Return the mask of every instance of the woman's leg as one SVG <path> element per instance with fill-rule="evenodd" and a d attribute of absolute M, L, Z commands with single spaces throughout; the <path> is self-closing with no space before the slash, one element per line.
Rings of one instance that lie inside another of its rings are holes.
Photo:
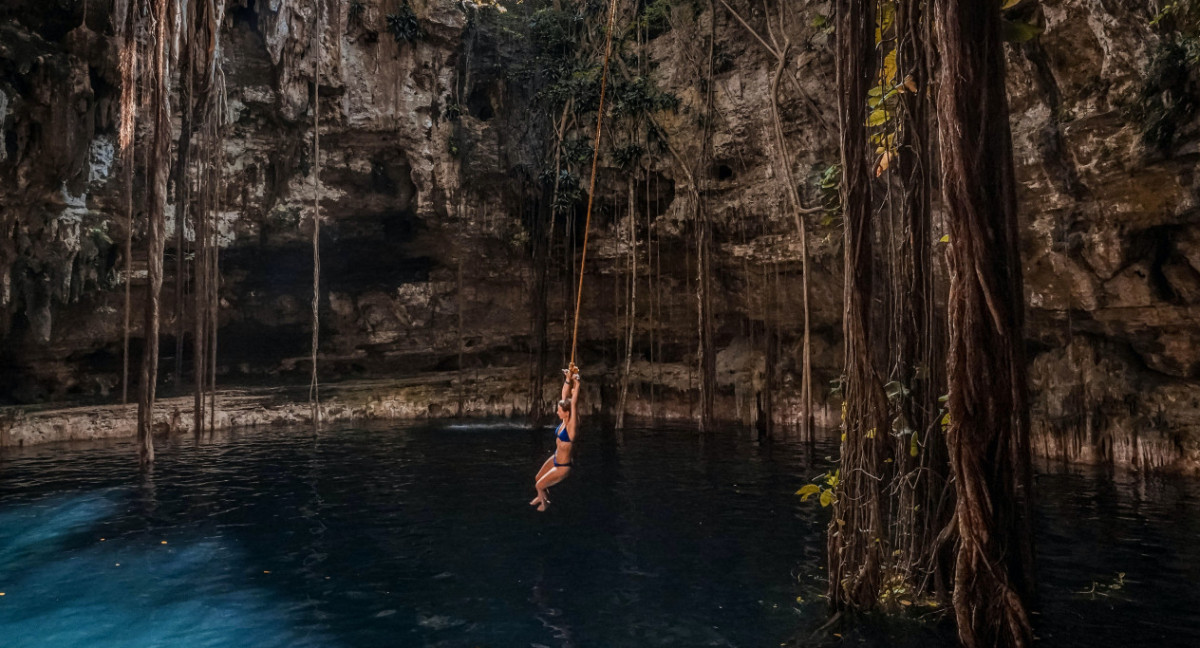
<path fill-rule="evenodd" d="M 535 478 L 535 488 L 537 487 L 537 483 L 551 470 L 554 468 L 553 461 L 555 455 L 551 455 L 544 463 L 538 472 Z M 542 496 L 540 491 L 530 503 L 531 506 L 539 504 L 542 500 Z"/>
<path fill-rule="evenodd" d="M 546 496 L 548 488 L 560 482 L 568 476 L 570 469 L 568 466 L 555 466 L 549 472 L 539 479 L 536 485 L 541 502 L 538 506 L 538 511 L 544 511 L 548 500 Z"/>

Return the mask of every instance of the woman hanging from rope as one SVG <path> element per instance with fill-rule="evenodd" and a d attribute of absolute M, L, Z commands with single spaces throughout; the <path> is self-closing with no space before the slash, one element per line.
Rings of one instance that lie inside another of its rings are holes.
<path fill-rule="evenodd" d="M 537 494 L 529 505 L 536 505 L 538 511 L 545 511 L 546 506 L 550 503 L 547 497 L 548 488 L 560 482 L 567 477 L 570 471 L 573 442 L 577 440 L 577 424 L 578 418 L 577 407 L 580 379 L 577 367 L 572 362 L 566 373 L 560 401 L 558 401 L 556 412 L 561 421 L 555 432 L 556 450 L 545 462 L 537 474 L 535 484 Z"/>

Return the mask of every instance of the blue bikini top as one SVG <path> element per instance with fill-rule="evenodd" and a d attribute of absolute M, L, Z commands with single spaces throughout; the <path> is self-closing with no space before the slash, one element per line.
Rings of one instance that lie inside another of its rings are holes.
<path fill-rule="evenodd" d="M 569 435 L 565 427 L 565 422 L 562 422 L 556 432 L 556 436 L 558 440 L 568 443 L 572 442 Z"/>

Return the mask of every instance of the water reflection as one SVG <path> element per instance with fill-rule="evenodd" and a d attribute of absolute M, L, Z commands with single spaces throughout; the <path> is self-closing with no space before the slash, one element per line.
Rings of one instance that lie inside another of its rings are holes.
<path fill-rule="evenodd" d="M 576 474 L 555 489 L 551 510 L 542 516 L 528 507 L 531 472 L 551 450 L 549 430 L 426 425 L 399 429 L 255 432 L 165 445 L 153 474 L 140 476 L 130 444 L 93 444 L 76 452 L 53 447 L 6 452 L 0 471 L 0 632 L 6 646 L 535 646 L 583 648 L 615 646 L 764 646 L 787 642 L 824 617 L 824 537 L 828 511 L 794 497 L 795 489 L 826 469 L 833 449 L 785 443 L 759 444 L 743 434 L 700 434 L 688 429 L 627 429 L 620 444 L 611 432 L 588 430 Z M 1051 646 L 1190 645 L 1200 624 L 1200 603 L 1193 584 L 1200 579 L 1200 488 L 1192 482 L 1084 470 L 1043 473 L 1037 483 L 1042 610 L 1037 631 Z M 853 635 L 865 645 L 939 645 L 919 629 L 862 626 Z"/>

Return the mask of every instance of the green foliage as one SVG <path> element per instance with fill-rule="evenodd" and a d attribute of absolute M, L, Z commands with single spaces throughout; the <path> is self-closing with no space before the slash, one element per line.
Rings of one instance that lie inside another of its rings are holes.
<path fill-rule="evenodd" d="M 106 248 L 114 243 L 108 233 L 108 221 L 104 221 L 99 224 L 86 229 L 86 236 L 91 239 L 94 245 L 98 248 Z"/>
<path fill-rule="evenodd" d="M 1176 0 L 1165 5 L 1155 17 L 1149 23 L 1151 27 L 1156 27 L 1168 32 L 1185 33 L 1193 32 L 1200 27 L 1200 0 Z"/>
<path fill-rule="evenodd" d="M 594 149 L 590 140 L 580 137 L 563 140 L 562 146 L 562 156 L 564 161 L 569 164 L 586 164 L 592 161 L 594 153 Z"/>
<path fill-rule="evenodd" d="M 579 179 L 564 168 L 558 175 L 558 189 L 551 208 L 560 213 L 569 213 L 582 198 L 585 194 Z"/>
<path fill-rule="evenodd" d="M 548 8 L 543 8 L 533 13 L 528 22 L 529 39 L 534 48 L 534 57 L 565 57 L 573 53 L 577 43 L 578 35 L 577 31 L 584 19 L 580 14 Z"/>
<path fill-rule="evenodd" d="M 637 19 L 637 25 L 646 35 L 648 39 L 654 39 L 671 30 L 670 18 L 671 6 L 671 0 L 654 0 L 644 5 L 640 14 Z"/>
<path fill-rule="evenodd" d="M 1002 24 L 1002 37 L 1006 42 L 1021 43 L 1027 42 L 1039 36 L 1044 32 L 1044 28 L 1033 23 L 1033 12 L 1036 2 L 1028 2 L 1024 0 L 1001 0 Z"/>
<path fill-rule="evenodd" d="M 806 501 L 814 495 L 818 496 L 818 500 L 823 508 L 828 506 L 837 501 L 836 489 L 840 481 L 840 470 L 836 470 L 831 473 L 825 473 L 816 478 L 819 483 L 813 483 L 807 484 L 794 493 L 800 496 L 802 501 Z"/>
<path fill-rule="evenodd" d="M 351 0 L 348 7 L 348 19 L 353 22 L 356 21 L 361 21 L 366 9 L 366 3 L 362 0 Z"/>
<path fill-rule="evenodd" d="M 826 15 L 817 13 L 810 22 L 811 26 L 826 34 L 832 34 L 835 30 L 835 25 L 832 19 Z"/>
<path fill-rule="evenodd" d="M 628 170 L 634 168 L 646 151 L 643 147 L 635 143 L 632 143 L 627 145 L 615 148 L 613 152 L 613 160 L 623 169 Z"/>
<path fill-rule="evenodd" d="M 600 68 L 596 66 L 558 71 L 557 79 L 549 84 L 538 93 L 536 99 L 554 112 L 561 110 L 570 101 L 574 100 L 574 108 L 578 111 L 593 111 L 598 109 L 600 94 Z"/>
<path fill-rule="evenodd" d="M 815 182 L 819 191 L 821 205 L 824 209 L 824 215 L 821 224 L 826 227 L 833 227 L 841 214 L 841 192 L 842 170 L 840 164 L 833 164 L 828 166 L 816 177 Z"/>
<path fill-rule="evenodd" d="M 396 12 L 386 16 L 387 26 L 397 43 L 411 43 L 421 38 L 424 34 L 419 21 L 408 0 L 404 0 Z"/>
<path fill-rule="evenodd" d="M 1200 62 L 1200 39 L 1178 35 L 1174 35 L 1163 40 L 1154 54 L 1146 71 L 1133 108 L 1135 118 L 1140 122 L 1143 143 L 1168 156 L 1174 148 L 1179 128 L 1191 120 L 1200 105 L 1200 85 L 1197 81 L 1196 70 Z"/>
<path fill-rule="evenodd" d="M 612 90 L 612 111 L 615 116 L 622 117 L 638 117 L 644 114 L 677 110 L 680 100 L 676 95 L 659 91 L 647 78 L 640 76 L 628 82 L 616 82 Z"/>
<path fill-rule="evenodd" d="M 463 115 L 468 115 L 469 113 L 467 106 L 456 102 L 452 102 L 447 104 L 442 114 L 443 118 L 449 121 L 456 121 Z"/>
<path fill-rule="evenodd" d="M 1004 40 L 1008 42 L 1019 43 L 1023 43 L 1031 40 L 1044 33 L 1044 28 L 1025 21 L 1004 19 L 1002 23 L 1002 35 Z"/>

